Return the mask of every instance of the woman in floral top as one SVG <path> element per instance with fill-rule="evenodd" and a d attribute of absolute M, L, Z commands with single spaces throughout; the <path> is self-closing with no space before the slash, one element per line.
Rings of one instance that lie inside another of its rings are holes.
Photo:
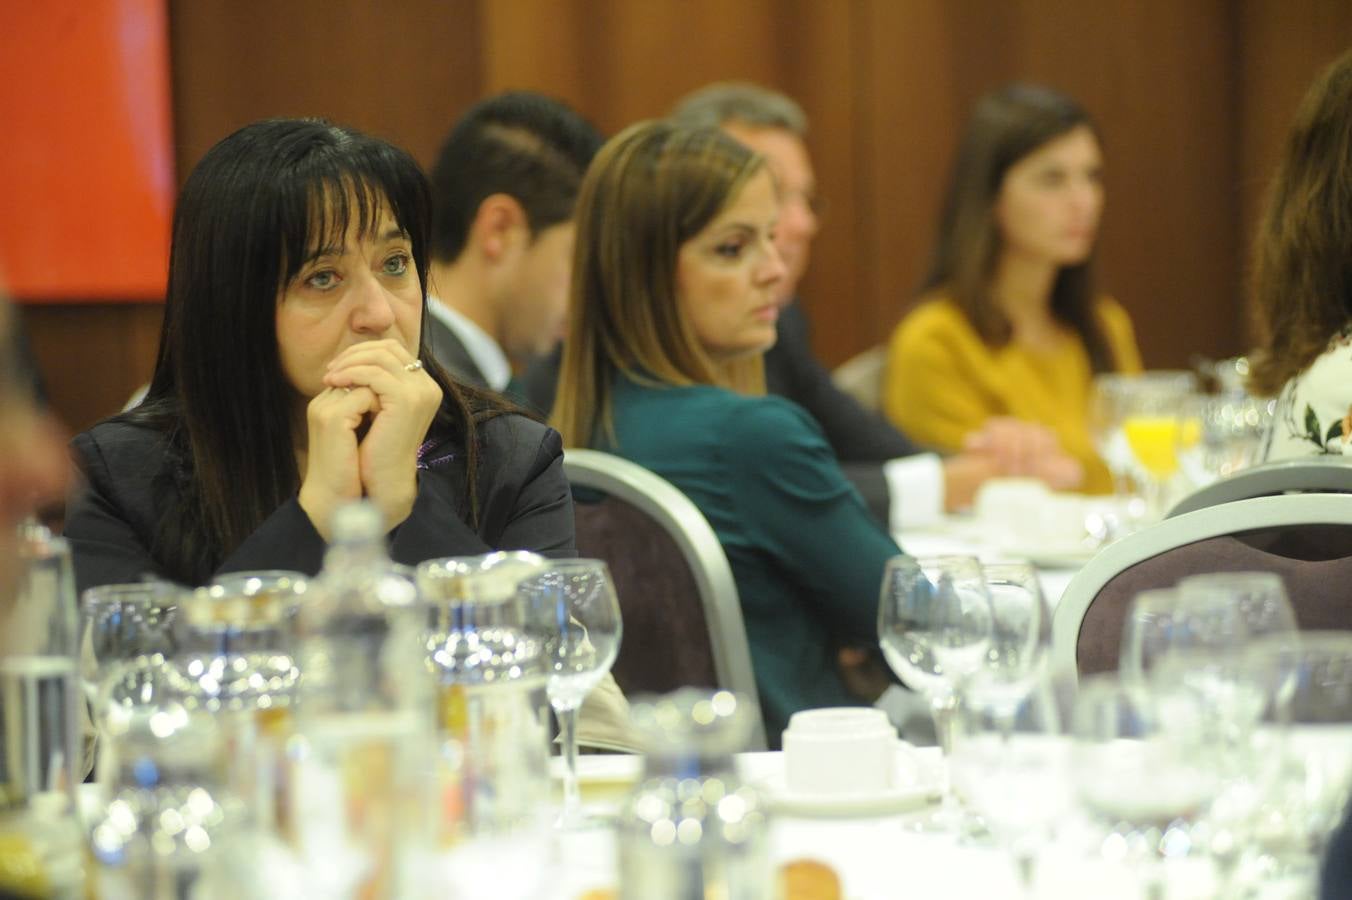
<path fill-rule="evenodd" d="M 1280 396 L 1263 457 L 1267 459 L 1352 453 L 1352 289 L 1352 51 L 1339 58 L 1310 88 L 1298 111 L 1258 234 L 1254 276 L 1254 299 L 1261 344 L 1251 367 L 1250 386 L 1258 394 Z"/>

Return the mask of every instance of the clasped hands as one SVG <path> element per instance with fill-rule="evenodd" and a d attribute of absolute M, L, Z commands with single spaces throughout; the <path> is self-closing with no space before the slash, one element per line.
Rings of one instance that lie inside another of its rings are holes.
<path fill-rule="evenodd" d="M 1055 490 L 1074 490 L 1084 482 L 1084 469 L 1080 462 L 1064 451 L 1054 433 L 1046 426 L 1010 417 L 992 417 L 965 438 L 961 452 L 945 459 L 946 507 L 951 511 L 969 507 L 980 485 L 989 478 L 1021 476 L 1039 479 Z"/>
<path fill-rule="evenodd" d="M 387 530 L 407 519 L 417 494 L 417 452 L 443 399 L 440 387 L 421 367 L 411 368 L 416 359 L 399 341 L 387 339 L 358 343 L 340 352 L 329 364 L 323 379 L 324 389 L 309 402 L 306 413 L 308 438 L 298 502 L 325 541 L 330 540 L 329 526 L 334 510 L 341 504 L 364 497 L 374 502 L 383 514 Z"/>

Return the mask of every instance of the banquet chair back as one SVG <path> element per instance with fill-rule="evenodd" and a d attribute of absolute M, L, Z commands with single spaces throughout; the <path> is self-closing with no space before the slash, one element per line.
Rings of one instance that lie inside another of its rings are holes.
<path fill-rule="evenodd" d="M 577 547 L 581 555 L 605 560 L 611 570 L 622 611 L 624 636 L 612 674 L 625 693 L 666 692 L 688 685 L 732 690 L 759 702 L 739 598 L 729 563 L 716 534 L 695 505 L 672 484 L 644 467 L 608 453 L 585 449 L 567 449 L 564 458 L 564 470 L 574 490 Z M 765 750 L 765 736 L 758 722 L 751 749 Z"/>
<path fill-rule="evenodd" d="M 1352 581 L 1352 495 L 1337 493 L 1301 493 L 1238 500 L 1171 517 L 1107 546 L 1076 574 L 1064 592 L 1053 616 L 1052 658 L 1055 669 L 1072 677 L 1117 669 L 1123 629 L 1133 598 L 1143 590 L 1171 586 L 1186 575 L 1228 571 L 1269 571 L 1283 577 L 1300 629 L 1352 629 L 1352 601 L 1347 598 L 1346 585 Z"/>
<path fill-rule="evenodd" d="M 1218 504 L 1256 497 L 1298 492 L 1352 493 L 1352 460 L 1341 456 L 1327 456 L 1277 460 L 1242 470 L 1199 489 L 1181 500 L 1167 515 L 1172 517 Z"/>
<path fill-rule="evenodd" d="M 881 410 L 881 396 L 887 349 L 885 345 L 877 345 L 859 353 L 834 369 L 831 376 L 834 384 L 838 389 L 852 397 L 864 408 L 875 411 Z"/>

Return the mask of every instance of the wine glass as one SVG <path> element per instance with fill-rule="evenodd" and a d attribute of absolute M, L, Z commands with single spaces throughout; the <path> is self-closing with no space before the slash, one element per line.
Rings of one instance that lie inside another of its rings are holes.
<path fill-rule="evenodd" d="M 1241 391 L 1197 398 L 1190 412 L 1199 425 L 1196 441 L 1179 447 L 1179 461 L 1184 474 L 1193 486 L 1200 487 L 1233 474 L 1254 464 L 1261 451 L 1263 437 L 1270 423 L 1275 402 L 1269 399 L 1251 397 Z"/>
<path fill-rule="evenodd" d="M 914 558 L 902 555 L 889 559 L 885 567 L 878 614 L 880 647 L 890 667 L 906 686 L 923 692 L 928 698 L 940 747 L 946 759 L 952 752 L 954 722 L 962 680 L 983 667 L 991 640 L 992 622 L 990 596 L 978 561 L 974 557 L 954 556 Z M 945 789 L 942 806 L 931 818 L 912 823 L 917 831 L 941 833 L 963 828 L 964 819 L 950 791 Z"/>
<path fill-rule="evenodd" d="M 1234 606 L 1250 637 L 1255 638 L 1271 634 L 1291 633 L 1297 630 L 1297 621 L 1281 576 L 1272 572 L 1221 572 L 1186 576 L 1177 583 L 1177 590 L 1185 597 L 1204 595 L 1219 595 L 1220 601 Z"/>
<path fill-rule="evenodd" d="M 1011 854 L 1023 893 L 1034 896 L 1036 856 L 1051 838 L 1057 823 L 1063 821 L 1073 808 L 1069 769 L 1070 742 L 1065 735 L 1048 679 L 1043 675 L 1032 675 L 1028 688 L 1012 698 L 1005 683 L 994 670 L 986 669 L 973 676 L 966 685 L 955 733 L 951 775 L 955 789 L 973 806 L 998 842 Z"/>
<path fill-rule="evenodd" d="M 1189 852 L 1193 844 L 1188 829 L 1207 811 L 1220 783 L 1212 762 L 1212 748 L 1201 725 L 1202 702 L 1195 694 L 1153 681 L 1150 685 L 1127 683 L 1108 673 L 1083 680 L 1075 703 L 1070 769 L 1076 797 L 1084 811 L 1108 831 L 1102 846 L 1144 849 L 1145 896 L 1151 900 L 1164 897 L 1163 861 Z"/>
<path fill-rule="evenodd" d="M 1352 632 L 1311 631 L 1267 636 L 1254 641 L 1245 655 L 1256 672 L 1270 678 L 1270 703 L 1262 717 L 1252 750 L 1263 782 L 1264 801 L 1253 834 L 1262 856 L 1258 870 L 1264 877 L 1293 881 L 1310 891 L 1329 834 L 1342 817 L 1352 786 Z"/>
<path fill-rule="evenodd" d="M 1180 466 L 1179 457 L 1180 450 L 1194 447 L 1200 439 L 1200 423 L 1195 414 L 1194 395 L 1178 390 L 1177 385 L 1166 384 L 1147 385 L 1129 392 L 1124 401 L 1125 408 L 1122 426 L 1125 439 L 1144 482 L 1147 514 L 1151 519 L 1160 519 L 1166 511 Z"/>
<path fill-rule="evenodd" d="M 1094 378 L 1090 395 L 1089 426 L 1096 448 L 1113 476 L 1116 495 L 1123 497 L 1130 493 L 1131 482 L 1140 475 L 1136 458 L 1125 434 L 1124 424 L 1131 411 L 1134 397 L 1147 393 L 1186 394 L 1195 389 L 1195 377 L 1188 371 L 1159 370 L 1143 373 L 1102 373 Z"/>
<path fill-rule="evenodd" d="M 557 824 L 564 828 L 576 828 L 588 824 L 582 813 L 577 772 L 577 714 L 587 695 L 608 672 L 616 659 L 622 636 L 622 620 L 614 586 L 607 565 L 601 560 L 575 559 L 549 562 L 546 571 L 523 582 L 520 593 L 527 607 L 529 620 L 537 627 L 543 626 L 543 658 L 547 675 L 546 688 L 550 703 L 558 718 L 566 766 L 563 807 Z"/>
<path fill-rule="evenodd" d="M 879 607 L 879 632 L 881 649 L 890 667 L 907 687 L 923 691 L 930 700 L 938 739 L 946 756 L 951 747 L 951 727 L 961 680 L 983 666 L 993 630 L 990 596 L 978 560 L 967 556 L 912 557 L 900 556 L 889 559 L 885 567 Z"/>
<path fill-rule="evenodd" d="M 1119 668 L 1124 681 L 1143 686 L 1166 657 L 1176 653 L 1188 653 L 1193 660 L 1202 655 L 1238 657 L 1248 642 L 1249 633 L 1237 607 L 1227 596 L 1210 592 L 1184 592 L 1171 588 L 1144 590 L 1133 599 L 1124 628 Z"/>
<path fill-rule="evenodd" d="M 984 691 L 990 695 L 1003 694 L 1011 705 L 1019 704 L 1038 678 L 1050 643 L 1050 617 L 1035 567 L 1025 562 L 983 563 L 982 572 L 990 597 L 992 629 L 985 662 L 980 671 Z"/>

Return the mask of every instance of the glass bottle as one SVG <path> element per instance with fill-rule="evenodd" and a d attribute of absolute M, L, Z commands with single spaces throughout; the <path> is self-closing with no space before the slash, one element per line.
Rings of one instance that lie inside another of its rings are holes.
<path fill-rule="evenodd" d="M 0 860 L 0 889 L 60 898 L 77 897 L 83 884 L 82 839 L 76 792 L 85 770 L 79 713 L 81 699 L 77 678 L 78 618 L 69 549 L 65 542 L 37 524 L 20 526 L 19 543 L 20 576 L 13 598 L 0 596 Z"/>
<path fill-rule="evenodd" d="M 410 582 L 394 573 L 385 546 L 385 532 L 378 509 L 366 501 L 341 507 L 333 517 L 332 538 L 321 573 L 302 606 L 298 621 L 297 654 L 302 674 L 290 758 L 291 833 L 287 836 L 317 896 L 404 899 L 421 895 L 428 882 L 418 874 L 431 824 L 431 793 L 426 787 L 432 741 L 432 683 L 420 647 L 425 616 Z"/>
<path fill-rule="evenodd" d="M 743 783 L 735 767 L 734 754 L 747 746 L 759 714 L 753 702 L 729 692 L 684 688 L 662 697 L 637 699 L 631 707 L 631 720 L 646 749 L 644 777 L 625 801 L 617 828 L 621 898 L 628 900 L 701 900 L 711 896 L 733 900 L 769 900 L 774 892 L 765 807 L 756 789 Z"/>

